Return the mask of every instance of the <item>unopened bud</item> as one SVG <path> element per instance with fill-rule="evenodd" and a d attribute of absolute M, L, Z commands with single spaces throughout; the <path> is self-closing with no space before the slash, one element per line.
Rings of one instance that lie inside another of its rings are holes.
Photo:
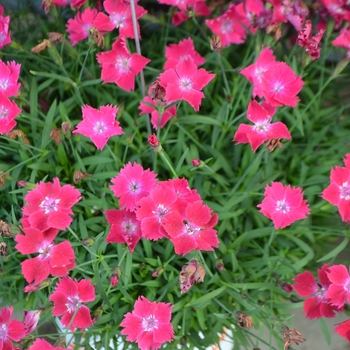
<path fill-rule="evenodd" d="M 198 159 L 194 159 L 191 161 L 193 166 L 195 167 L 199 167 L 201 165 L 201 161 Z"/>
<path fill-rule="evenodd" d="M 215 262 L 216 266 L 219 271 L 223 271 L 224 269 L 224 264 L 222 259 L 217 258 Z"/>
<path fill-rule="evenodd" d="M 163 273 L 164 271 L 164 266 L 159 266 L 157 269 L 152 272 L 152 277 L 157 277 Z"/>
<path fill-rule="evenodd" d="M 118 266 L 114 268 L 111 275 L 110 280 L 111 285 L 114 287 L 118 284 L 121 274 L 121 268 Z"/>
<path fill-rule="evenodd" d="M 278 148 L 283 148 L 283 145 L 280 138 L 276 138 L 278 139 L 273 139 L 267 140 L 265 144 L 268 149 L 269 152 L 272 152 L 278 145 Z"/>
<path fill-rule="evenodd" d="M 38 284 L 33 283 L 28 285 L 24 288 L 24 292 L 26 292 L 26 293 L 35 291 L 40 290 L 47 287 L 51 284 L 52 280 L 53 279 L 47 279 L 42 282 Z"/>
<path fill-rule="evenodd" d="M 93 316 L 92 319 L 93 323 L 96 323 L 101 317 L 103 313 L 103 307 L 101 306 L 99 307 L 93 312 Z"/>
<path fill-rule="evenodd" d="M 159 153 L 162 151 L 162 147 L 157 138 L 155 134 L 153 134 L 148 136 L 148 142 L 154 150 L 154 152 Z"/>
<path fill-rule="evenodd" d="M 286 292 L 290 293 L 294 290 L 293 289 L 291 285 L 287 283 L 283 283 L 282 286 L 282 287 Z"/>
<path fill-rule="evenodd" d="M 85 246 L 90 247 L 96 242 L 90 237 L 86 237 L 88 238 L 85 238 L 82 240 L 82 244 Z"/>

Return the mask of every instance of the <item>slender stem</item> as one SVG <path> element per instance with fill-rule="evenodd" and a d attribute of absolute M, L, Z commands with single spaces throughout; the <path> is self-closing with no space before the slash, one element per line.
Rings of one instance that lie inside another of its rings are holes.
<path fill-rule="evenodd" d="M 117 158 L 111 149 L 108 145 L 107 143 L 106 146 L 106 147 L 109 151 L 111 155 L 115 162 L 117 162 Z"/>
<path fill-rule="evenodd" d="M 230 94 L 230 89 L 226 75 L 224 67 L 222 61 L 221 55 L 217 52 L 218 59 L 219 63 L 221 69 L 224 82 L 225 87 L 227 91 L 227 94 Z"/>
<path fill-rule="evenodd" d="M 161 151 L 159 154 L 163 161 L 164 161 L 175 178 L 178 178 L 178 176 L 175 170 L 168 159 L 167 156 L 166 156 L 164 151 Z"/>
<path fill-rule="evenodd" d="M 90 248 L 82 244 L 82 243 L 80 239 L 74 231 L 69 227 L 68 226 L 68 231 L 72 234 L 79 243 L 81 243 L 84 248 L 92 255 L 93 255 L 93 256 L 98 258 L 99 256 L 93 252 Z"/>
<path fill-rule="evenodd" d="M 202 255 L 201 251 L 197 251 L 199 252 L 199 256 L 201 257 L 202 262 L 205 267 L 207 271 L 211 278 L 212 276 L 213 278 L 213 275 L 211 271 L 207 265 L 205 260 L 204 259 L 203 255 Z"/>
<path fill-rule="evenodd" d="M 91 47 L 90 45 L 85 56 L 83 64 L 81 68 L 77 83 L 78 86 L 80 82 L 81 81 L 82 75 L 84 71 L 87 60 L 88 57 L 91 49 Z"/>
<path fill-rule="evenodd" d="M 203 37 L 203 38 L 206 42 L 208 39 L 206 34 L 203 30 L 201 26 L 199 24 L 196 18 L 194 17 L 192 17 L 192 20 L 196 26 Z"/>

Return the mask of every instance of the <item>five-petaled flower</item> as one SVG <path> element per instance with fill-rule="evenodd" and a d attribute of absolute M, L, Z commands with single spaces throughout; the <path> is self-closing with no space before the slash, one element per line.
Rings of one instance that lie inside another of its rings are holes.
<path fill-rule="evenodd" d="M 69 269 L 73 269 L 75 265 L 75 256 L 74 251 L 69 241 L 62 242 L 56 245 L 53 241 L 53 237 L 46 238 L 42 232 L 34 228 L 23 228 L 24 235 L 19 234 L 14 238 L 17 243 L 15 247 L 21 254 L 27 254 L 40 253 L 36 258 L 27 259 L 21 263 L 23 276 L 30 283 L 38 284 L 45 280 L 50 274 L 54 276 L 62 277 L 67 275 Z"/>
<path fill-rule="evenodd" d="M 203 68 L 198 69 L 191 56 L 188 56 L 187 59 L 184 59 L 177 64 L 175 69 L 173 68 L 167 70 L 159 75 L 160 85 L 166 89 L 166 99 L 168 103 L 174 102 L 180 100 L 185 100 L 198 112 L 204 94 L 201 90 L 215 77 L 215 74 L 209 73 Z"/>
<path fill-rule="evenodd" d="M 150 62 L 150 60 L 136 53 L 130 54 L 129 50 L 127 49 L 124 37 L 120 37 L 112 44 L 112 50 L 103 52 L 97 54 L 97 60 L 102 68 L 101 77 L 104 83 L 115 83 L 121 88 L 127 91 L 134 90 L 135 80 L 135 76 L 140 73 L 143 68 Z"/>
<path fill-rule="evenodd" d="M 328 268 L 327 275 L 331 283 L 326 293 L 326 298 L 330 299 L 330 304 L 336 306 L 340 308 L 343 307 L 346 302 L 350 303 L 350 278 L 349 269 L 344 265 L 334 265 Z"/>
<path fill-rule="evenodd" d="M 13 307 L 8 307 L 0 308 L 0 348 L 6 350 L 10 350 L 15 349 L 12 344 L 12 341 L 18 342 L 25 337 L 26 333 L 24 324 L 16 319 L 11 318 L 13 311 Z"/>
<path fill-rule="evenodd" d="M 107 243 L 126 243 L 131 253 L 134 251 L 136 245 L 141 237 L 141 233 L 140 222 L 136 218 L 136 213 L 124 210 L 106 210 L 105 215 L 111 228 L 107 236 Z"/>
<path fill-rule="evenodd" d="M 293 279 L 296 283 L 291 285 L 298 295 L 304 297 L 308 297 L 304 302 L 304 311 L 305 317 L 312 319 L 324 317 L 329 318 L 335 317 L 335 311 L 339 312 L 343 309 L 336 306 L 331 305 L 330 299 L 325 296 L 331 283 L 327 275 L 328 268 L 328 264 L 324 264 L 318 271 L 320 286 L 316 281 L 313 275 L 309 271 L 299 274 Z"/>
<path fill-rule="evenodd" d="M 265 102 L 262 106 L 256 101 L 254 100 L 249 103 L 247 114 L 247 118 L 254 123 L 254 125 L 240 124 L 238 129 L 236 132 L 232 141 L 236 141 L 238 144 L 243 143 L 250 143 L 253 150 L 255 152 L 259 146 L 268 140 L 281 138 L 290 139 L 292 138 L 285 124 L 281 122 L 271 123 L 272 116 L 274 115 L 276 109 Z"/>
<path fill-rule="evenodd" d="M 174 333 L 172 325 L 170 321 L 171 317 L 172 305 L 168 303 L 160 302 L 152 302 L 141 295 L 135 303 L 133 312 L 125 314 L 120 326 L 125 328 L 121 332 L 122 335 L 127 335 L 126 341 L 137 342 L 138 346 L 141 350 L 155 350 L 160 348 L 163 343 L 173 341 Z"/>
<path fill-rule="evenodd" d="M 79 201 L 81 197 L 80 192 L 71 185 L 67 185 L 61 186 L 58 178 L 57 177 L 53 179 L 53 184 L 41 182 L 32 190 L 28 192 L 24 199 L 27 204 L 22 208 L 24 217 L 28 218 L 29 225 L 34 228 L 44 231 L 50 228 L 56 228 L 60 230 L 65 230 L 71 223 L 73 219 L 69 216 L 73 213 L 71 207 Z"/>
<path fill-rule="evenodd" d="M 93 325 L 93 322 L 90 315 L 90 309 L 81 303 L 91 302 L 95 300 L 95 289 L 90 280 L 83 279 L 78 282 L 75 278 L 73 281 L 70 277 L 65 277 L 59 281 L 54 291 L 49 298 L 54 304 L 52 311 L 52 316 L 59 316 L 63 315 L 61 319 L 62 324 L 66 327 L 70 325 L 69 329 L 73 331 L 76 327 L 82 330 Z"/>
<path fill-rule="evenodd" d="M 102 150 L 106 144 L 110 137 L 117 135 L 125 134 L 116 119 L 116 116 L 118 108 L 110 105 L 102 106 L 98 109 L 93 108 L 85 104 L 82 108 L 82 113 L 83 119 L 77 126 L 73 133 L 74 134 L 78 133 L 90 138 L 96 147 Z"/>
<path fill-rule="evenodd" d="M 142 198 L 149 195 L 149 194 L 156 184 L 156 174 L 148 169 L 144 170 L 142 166 L 136 163 L 133 164 L 129 162 L 120 171 L 118 175 L 111 179 L 112 184 L 110 187 L 113 192 L 114 196 L 119 197 L 119 203 L 121 208 L 125 208 L 129 211 L 136 211 L 136 205 L 139 201 Z"/>
<path fill-rule="evenodd" d="M 272 182 L 271 187 L 266 184 L 264 198 L 261 204 L 258 205 L 260 212 L 268 218 L 272 220 L 276 229 L 284 228 L 292 224 L 294 222 L 306 218 L 306 215 L 310 213 L 308 205 L 306 200 L 303 200 L 302 188 L 298 187 L 294 188 L 289 185 L 285 186 L 279 182 Z"/>

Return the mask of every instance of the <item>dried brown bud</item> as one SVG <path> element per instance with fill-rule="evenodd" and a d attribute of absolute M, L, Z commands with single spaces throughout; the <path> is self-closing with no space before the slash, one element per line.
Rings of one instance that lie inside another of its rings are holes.
<path fill-rule="evenodd" d="M 238 325 L 240 328 L 249 329 L 253 326 L 253 321 L 251 317 L 247 315 L 240 311 L 237 312 L 238 320 Z"/>
<path fill-rule="evenodd" d="M 274 34 L 274 37 L 277 42 L 282 35 L 281 24 L 271 24 L 273 25 L 268 25 L 266 29 L 267 34 L 271 34 L 270 33 Z"/>
<path fill-rule="evenodd" d="M 77 184 L 83 179 L 87 177 L 91 177 L 92 175 L 93 174 L 88 174 L 81 172 L 83 171 L 77 170 L 76 170 L 73 175 L 73 180 L 75 184 Z"/>
<path fill-rule="evenodd" d="M 23 132 L 23 131 L 16 129 L 14 129 L 8 133 L 8 137 L 11 139 L 14 139 L 21 138 L 25 144 L 29 145 L 30 143 L 26 136 Z"/>
<path fill-rule="evenodd" d="M 3 235 L 4 237 L 11 238 L 13 237 L 13 233 L 11 232 L 10 225 L 7 223 L 1 220 L 0 221 L 0 236 Z"/>
<path fill-rule="evenodd" d="M 288 329 L 290 328 L 284 325 L 283 325 L 282 329 L 283 333 L 284 346 L 284 350 L 288 350 L 292 344 L 293 343 L 297 345 L 306 341 L 306 340 L 297 329 L 291 328 L 293 329 Z"/>
<path fill-rule="evenodd" d="M 165 89 L 159 83 L 159 81 L 155 81 L 151 83 L 149 87 L 148 92 L 149 97 L 153 100 L 160 106 L 165 107 L 167 103 L 166 96 L 165 98 L 166 93 Z"/>
<path fill-rule="evenodd" d="M 224 53 L 223 52 L 222 50 L 222 46 L 221 37 L 219 35 L 215 35 L 210 38 L 210 46 L 212 50 L 218 52 L 220 54 Z"/>
<path fill-rule="evenodd" d="M 64 135 L 66 135 L 66 133 L 73 130 L 74 128 L 69 122 L 65 121 L 61 124 L 61 128 L 62 130 Z"/>
<path fill-rule="evenodd" d="M 8 247 L 6 243 L 4 242 L 0 242 L 0 256 L 5 256 L 7 255 Z"/>
<path fill-rule="evenodd" d="M 64 35 L 62 33 L 56 32 L 50 32 L 49 31 L 48 36 L 50 43 L 57 45 L 58 44 L 62 43 Z"/>
<path fill-rule="evenodd" d="M 5 186 L 5 179 L 10 176 L 9 173 L 5 173 L 5 172 L 0 170 L 0 186 L 4 188 Z"/>
<path fill-rule="evenodd" d="M 103 48 L 105 44 L 105 40 L 102 34 L 94 27 L 93 26 L 90 30 L 90 33 L 93 39 L 95 39 L 97 46 Z"/>
<path fill-rule="evenodd" d="M 59 128 L 55 128 L 53 129 L 52 129 L 50 134 L 50 138 L 55 141 L 56 146 L 57 146 L 62 143 L 60 136 L 60 130 Z"/>
<path fill-rule="evenodd" d="M 53 0 L 42 0 L 42 4 L 46 15 L 47 13 L 48 15 L 48 12 L 52 9 L 53 5 Z"/>
<path fill-rule="evenodd" d="M 198 283 L 203 282 L 205 275 L 205 270 L 202 265 L 199 264 L 197 259 L 191 259 L 188 263 L 183 266 L 179 277 L 181 291 L 181 295 L 182 294 L 186 292 L 193 286 L 194 282 Z"/>
<path fill-rule="evenodd" d="M 278 148 L 282 148 L 283 146 L 283 145 L 280 138 L 276 138 L 278 139 L 273 139 L 267 140 L 265 144 L 269 151 L 270 152 L 272 152 L 278 145 Z"/>
<path fill-rule="evenodd" d="M 42 51 L 47 49 L 51 45 L 49 40 L 45 39 L 42 42 L 35 46 L 36 47 L 31 48 L 31 52 L 36 54 L 41 52 Z"/>

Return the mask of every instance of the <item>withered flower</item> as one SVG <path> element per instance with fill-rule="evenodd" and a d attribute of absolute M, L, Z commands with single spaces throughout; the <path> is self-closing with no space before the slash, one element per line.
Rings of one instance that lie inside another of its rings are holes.
<path fill-rule="evenodd" d="M 51 47 L 50 41 L 46 39 L 45 38 L 42 42 L 35 46 L 36 47 L 31 48 L 31 52 L 36 54 L 41 52 L 41 51 L 45 50 L 49 47 Z"/>
<path fill-rule="evenodd" d="M 51 130 L 50 134 L 50 138 L 55 141 L 56 146 L 57 146 L 62 143 L 60 136 L 60 130 L 59 128 L 55 128 Z"/>
<path fill-rule="evenodd" d="M 62 121 L 61 128 L 62 130 L 64 135 L 66 135 L 66 133 L 73 130 L 74 128 L 68 121 L 64 121 L 63 123 Z"/>
<path fill-rule="evenodd" d="M 10 225 L 7 223 L 1 220 L 0 221 L 0 236 L 3 235 L 5 237 L 9 238 L 13 237 L 13 233 L 11 232 Z"/>
<path fill-rule="evenodd" d="M 0 256 L 5 256 L 7 255 L 8 247 L 6 243 L 4 242 L 0 242 Z"/>
<path fill-rule="evenodd" d="M 48 36 L 50 43 L 57 45 L 57 44 L 61 44 L 63 40 L 64 35 L 62 33 L 56 32 L 50 32 L 49 31 Z"/>
<path fill-rule="evenodd" d="M 210 46 L 212 50 L 218 52 L 220 54 L 224 53 L 223 52 L 222 50 L 222 46 L 221 37 L 219 35 L 215 35 L 210 38 Z"/>
<path fill-rule="evenodd" d="M 47 13 L 48 15 L 48 12 L 52 9 L 53 5 L 53 0 L 42 0 L 42 4 L 46 15 Z"/>
<path fill-rule="evenodd" d="M 266 29 L 267 34 L 271 34 L 270 33 L 274 34 L 274 37 L 277 42 L 282 35 L 282 33 L 281 24 L 271 24 L 273 25 L 268 25 Z"/>
<path fill-rule="evenodd" d="M 301 333 L 296 329 L 292 328 L 291 330 L 288 326 L 283 325 L 282 329 L 283 333 L 284 346 L 284 350 L 288 350 L 292 344 L 293 343 L 297 345 L 306 341 L 306 339 L 302 337 Z"/>
<path fill-rule="evenodd" d="M 96 41 L 97 46 L 103 48 L 105 44 L 105 40 L 102 34 L 94 27 L 93 26 L 90 30 L 91 37 Z"/>
<path fill-rule="evenodd" d="M 237 323 L 240 328 L 249 329 L 253 326 L 253 319 L 249 316 L 240 311 L 238 311 L 237 314 L 238 318 Z"/>
<path fill-rule="evenodd" d="M 23 132 L 23 131 L 16 129 L 14 129 L 8 133 L 8 137 L 11 139 L 22 138 L 23 142 L 28 145 L 30 144 L 30 143 L 26 136 Z"/>
<path fill-rule="evenodd" d="M 268 149 L 269 152 L 272 152 L 278 145 L 278 148 L 283 148 L 283 145 L 280 138 L 276 138 L 278 139 L 273 139 L 267 140 L 265 144 Z"/>
<path fill-rule="evenodd" d="M 153 100 L 159 105 L 163 107 L 165 107 L 167 103 L 166 96 L 165 98 L 166 93 L 165 88 L 160 85 L 159 82 L 160 81 L 153 81 L 149 86 L 148 93 L 149 97 Z"/>
<path fill-rule="evenodd" d="M 5 186 L 5 179 L 10 176 L 9 173 L 3 173 L 5 172 L 0 170 L 0 186 L 4 188 Z"/>
<path fill-rule="evenodd" d="M 181 270 L 179 279 L 180 283 L 181 294 L 185 293 L 186 292 L 192 287 L 195 282 L 198 283 L 203 282 L 205 275 L 205 270 L 202 265 L 199 264 L 197 259 L 191 259 L 188 263 L 183 266 Z"/>
<path fill-rule="evenodd" d="M 83 179 L 87 177 L 91 177 L 93 175 L 91 174 L 83 173 L 82 171 L 78 170 L 76 170 L 73 175 L 73 180 L 75 184 L 77 184 Z"/>

